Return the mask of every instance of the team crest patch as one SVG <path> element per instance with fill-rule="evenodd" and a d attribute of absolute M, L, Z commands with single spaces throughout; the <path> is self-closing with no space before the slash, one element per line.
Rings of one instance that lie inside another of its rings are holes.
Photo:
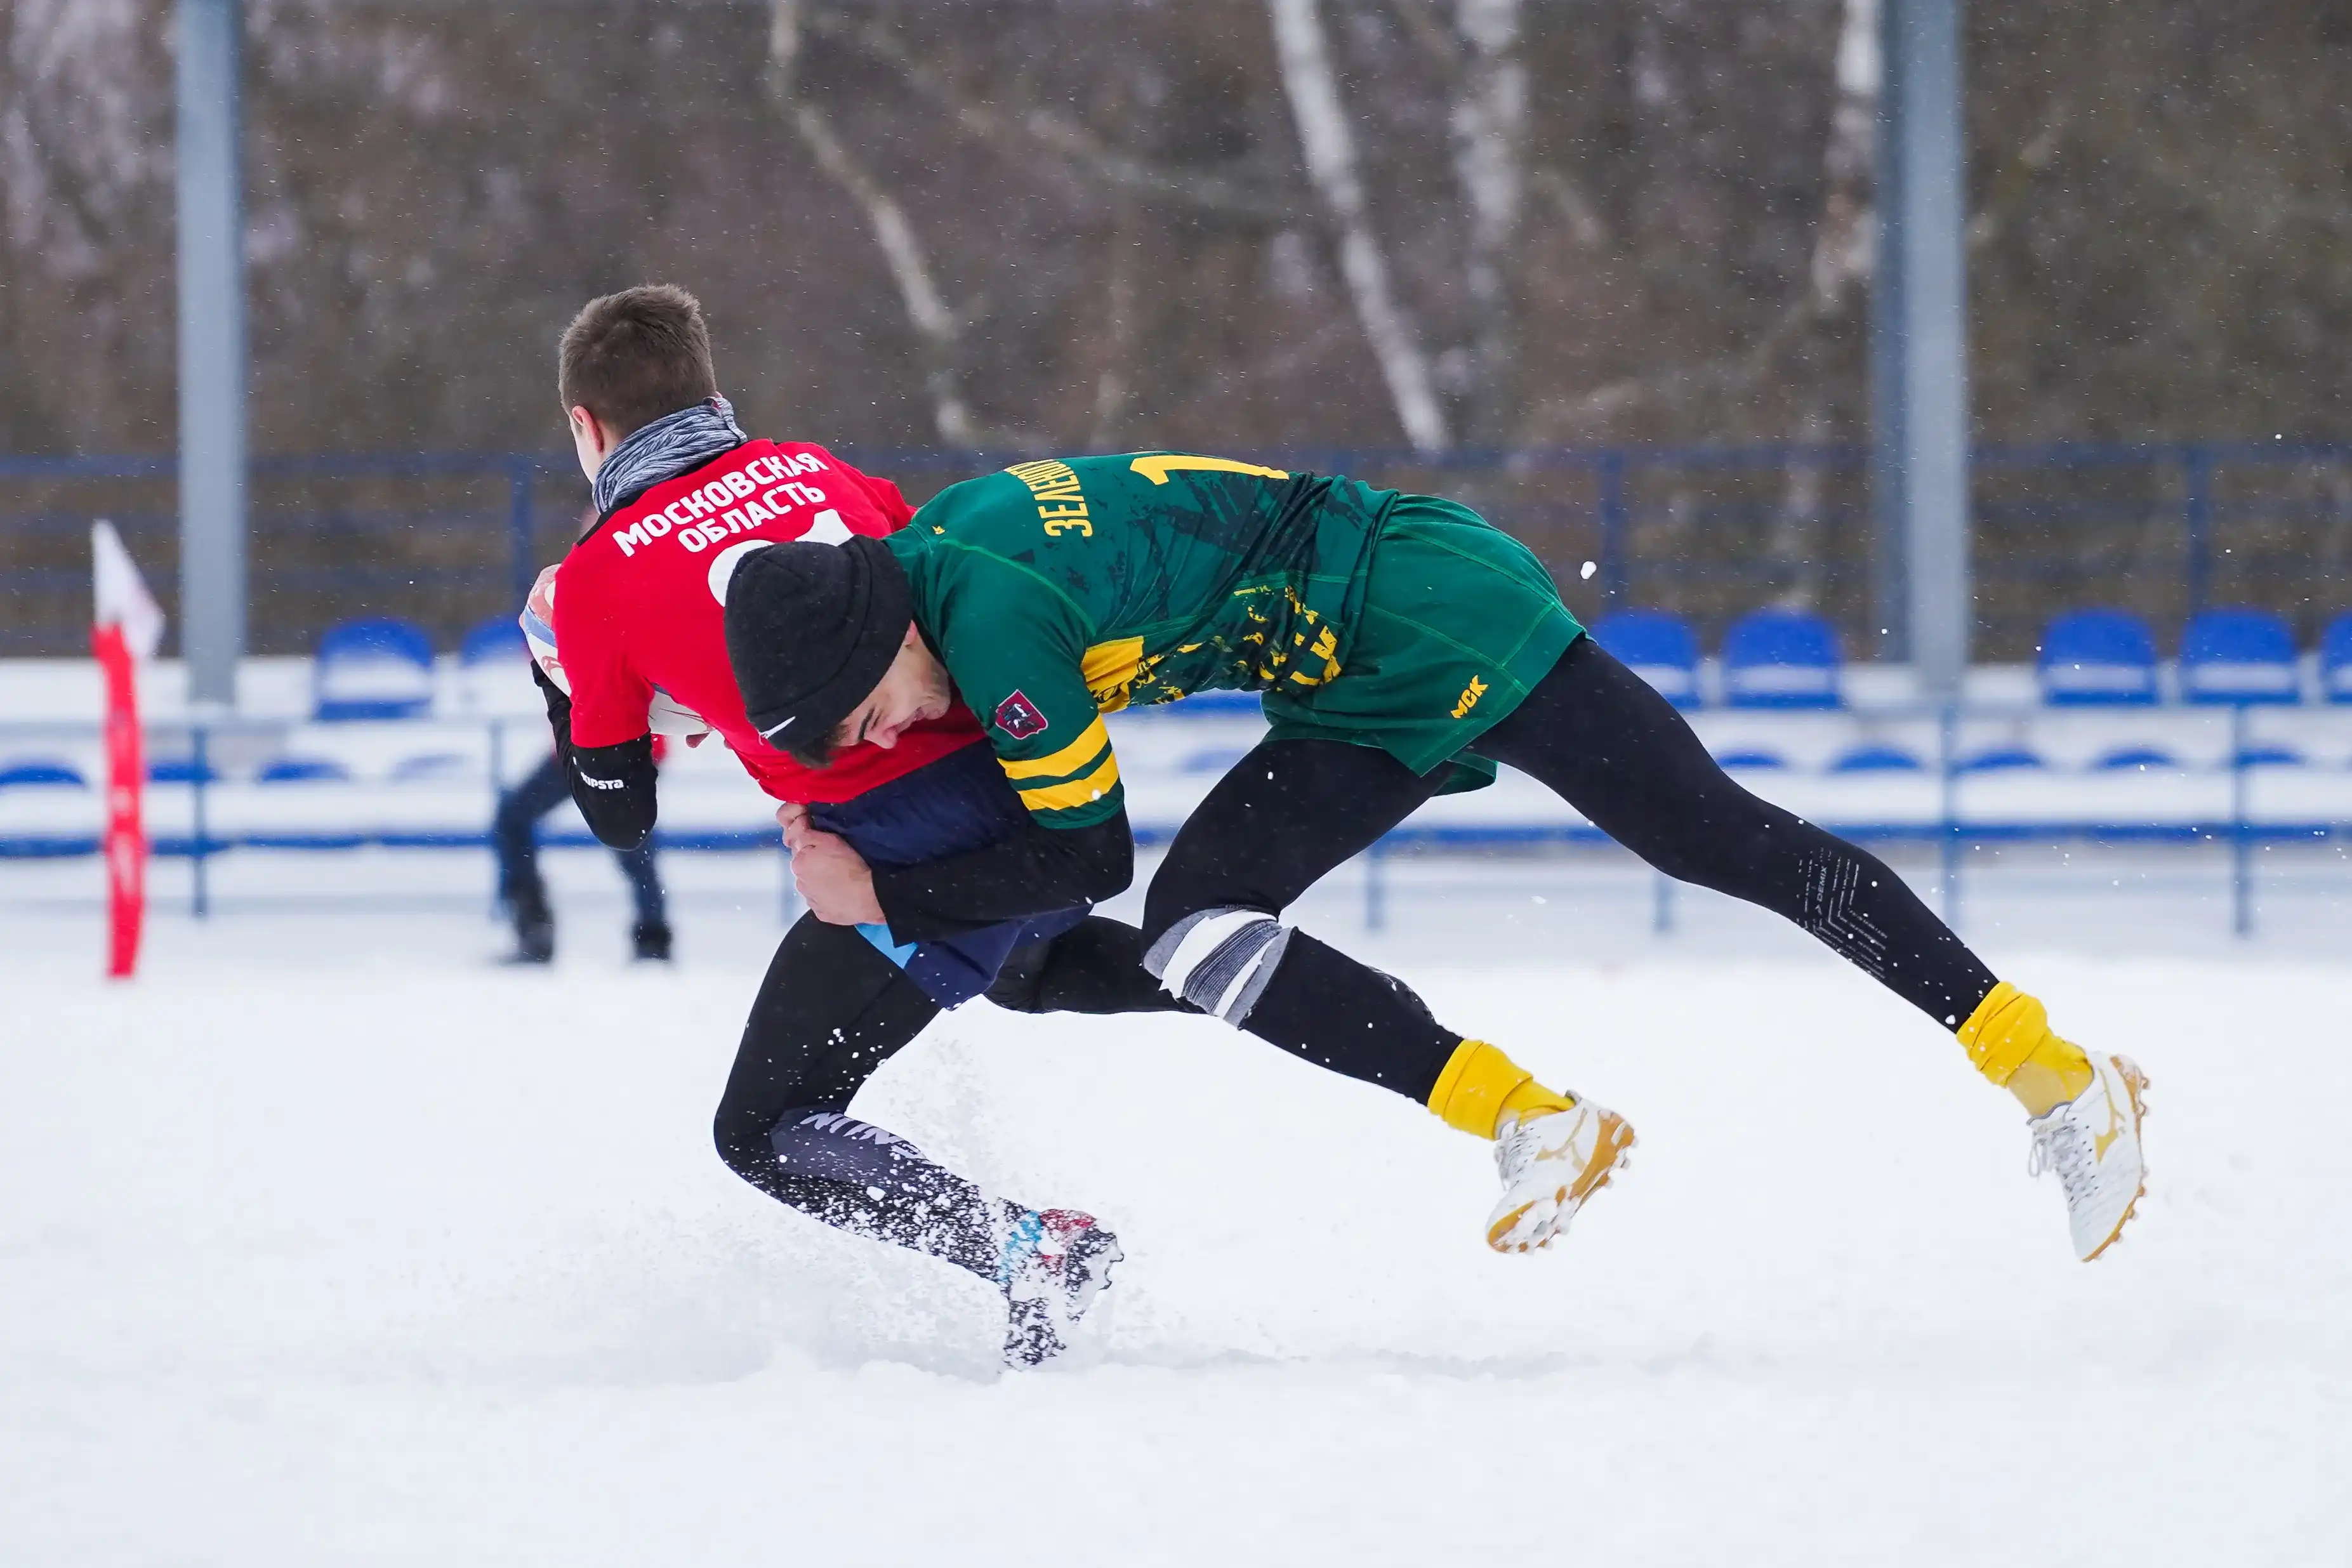
<path fill-rule="evenodd" d="M 1015 740 L 1025 740 L 1047 729 L 1047 720 L 1039 709 L 1017 689 L 1000 704 L 993 714 L 993 723 Z"/>

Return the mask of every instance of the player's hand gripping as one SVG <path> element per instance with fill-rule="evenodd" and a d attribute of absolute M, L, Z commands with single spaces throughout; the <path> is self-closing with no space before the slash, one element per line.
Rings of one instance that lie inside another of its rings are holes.
<path fill-rule="evenodd" d="M 844 839 L 814 827 L 806 806 L 790 802 L 779 808 L 776 814 L 791 860 L 795 887 L 814 915 L 824 922 L 836 925 L 880 924 L 885 918 L 874 890 L 870 868 Z"/>

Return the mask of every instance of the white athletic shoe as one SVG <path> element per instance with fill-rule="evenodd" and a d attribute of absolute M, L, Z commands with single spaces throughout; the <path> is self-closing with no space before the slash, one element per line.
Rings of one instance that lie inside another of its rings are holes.
<path fill-rule="evenodd" d="M 1020 1215 L 1004 1241 L 999 1281 L 1008 1301 L 1008 1323 L 1003 1355 L 1007 1367 L 1034 1367 L 1065 1353 L 1071 1333 L 1111 1281 L 1111 1268 L 1124 1259 L 1117 1237 L 1093 1217 L 1076 1210 L 1050 1209 Z"/>
<path fill-rule="evenodd" d="M 1504 1191 L 1486 1226 L 1488 1244 L 1497 1251 L 1522 1252 L 1547 1246 L 1564 1229 L 1584 1201 L 1626 1165 L 1635 1139 L 1631 1126 L 1617 1113 L 1581 1099 L 1569 1110 L 1537 1114 L 1525 1120 L 1507 1115 L 1497 1127 L 1494 1152 Z"/>
<path fill-rule="evenodd" d="M 2084 1262 L 2096 1258 L 2116 1241 L 2146 1186 L 2140 1137 L 2147 1077 L 2129 1058 L 2110 1054 L 2091 1054 L 2095 1081 L 2077 1097 L 2029 1122 L 2033 1143 L 2028 1167 L 2030 1176 L 2054 1170 L 2063 1188 L 2074 1249 Z"/>

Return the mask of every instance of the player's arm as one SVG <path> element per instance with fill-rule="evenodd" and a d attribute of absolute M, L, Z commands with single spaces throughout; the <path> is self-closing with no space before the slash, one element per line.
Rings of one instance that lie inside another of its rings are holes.
<path fill-rule="evenodd" d="M 1027 822 L 1010 838 L 978 851 L 900 868 L 872 868 L 875 894 L 894 936 L 902 941 L 938 940 L 1053 911 L 1096 904 L 1123 892 L 1133 879 L 1133 842 L 1123 809 L 1112 819 L 1083 829 L 1055 830 Z"/>
<path fill-rule="evenodd" d="M 536 613 L 562 650 L 559 665 L 570 690 L 560 688 L 536 657 L 532 673 L 545 697 L 556 749 L 572 799 L 598 841 L 616 850 L 633 850 L 645 843 L 657 819 L 656 773 L 653 740 L 646 717 L 653 691 L 625 665 L 596 625 L 575 614 L 557 619 L 551 571 L 535 585 L 525 627 Z"/>
<path fill-rule="evenodd" d="M 988 740 L 1024 810 L 1019 830 L 994 845 L 957 856 L 873 873 L 877 898 L 898 940 L 922 940 L 1105 899 L 1125 890 L 1133 876 L 1133 843 L 1114 750 L 1082 674 L 1087 629 L 1072 606 L 1034 583 L 1011 581 L 1001 594 L 973 584 L 940 632 L 941 652 L 961 693 L 982 721 Z"/>
<path fill-rule="evenodd" d="M 642 844 L 652 830 L 657 814 L 653 737 L 649 735 L 612 746 L 582 749 L 573 744 L 572 733 L 572 702 L 534 663 L 531 674 L 544 695 L 555 748 L 574 802 L 599 841 L 617 850 L 632 850 Z"/>
<path fill-rule="evenodd" d="M 906 499 L 896 483 L 883 477 L 866 475 L 845 465 L 841 465 L 845 471 L 866 494 L 887 521 L 891 530 L 895 531 L 911 520 L 915 509 Z"/>
<path fill-rule="evenodd" d="M 610 747 L 572 749 L 567 776 L 572 798 L 599 841 L 614 850 L 632 851 L 646 843 L 657 819 L 656 772 L 654 738 L 650 734 Z"/>
<path fill-rule="evenodd" d="M 1007 838 L 980 850 L 900 868 L 875 868 L 875 894 L 895 936 L 901 941 L 936 939 L 1057 909 L 1101 902 L 1127 889 L 1133 878 L 1133 840 L 1108 735 L 1073 661 L 1063 681 L 1032 676 L 992 707 L 980 707 L 989 739 L 1024 807 L 1020 826 Z M 1071 736 L 1071 729 L 1050 722 L 1043 732 L 1024 739 L 1004 729 L 1005 706 L 1015 694 L 1043 712 L 1066 714 L 1077 733 L 1049 751 L 1037 742 Z"/>
<path fill-rule="evenodd" d="M 886 519 L 887 531 L 896 531 L 911 520 L 915 510 L 894 482 L 883 477 L 864 473 L 822 446 L 816 448 L 833 474 L 855 486 Z"/>

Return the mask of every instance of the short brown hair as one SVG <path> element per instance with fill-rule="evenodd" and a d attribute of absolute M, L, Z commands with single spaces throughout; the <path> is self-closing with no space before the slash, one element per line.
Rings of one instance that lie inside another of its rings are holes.
<path fill-rule="evenodd" d="M 618 438 L 718 393 L 707 327 L 697 299 L 684 289 L 669 285 L 645 285 L 593 299 L 580 310 L 565 331 L 560 347 L 559 393 L 565 410 L 583 405 Z"/>

